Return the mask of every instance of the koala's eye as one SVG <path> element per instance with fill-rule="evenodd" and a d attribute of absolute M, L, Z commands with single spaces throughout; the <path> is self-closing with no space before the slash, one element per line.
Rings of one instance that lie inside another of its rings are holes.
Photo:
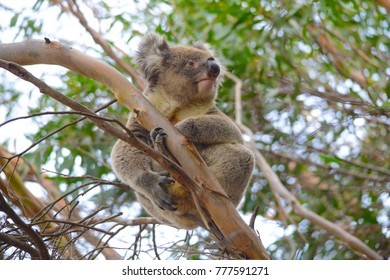
<path fill-rule="evenodd" d="M 187 62 L 186 66 L 190 67 L 194 67 L 195 66 L 195 62 L 191 60 L 187 61 Z"/>

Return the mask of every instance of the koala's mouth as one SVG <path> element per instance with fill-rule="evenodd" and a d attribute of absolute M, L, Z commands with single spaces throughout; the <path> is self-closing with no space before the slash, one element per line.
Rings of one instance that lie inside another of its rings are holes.
<path fill-rule="evenodd" d="M 215 82 L 216 78 L 204 78 L 197 81 L 199 83 L 205 81 L 210 81 Z"/>
<path fill-rule="evenodd" d="M 216 80 L 215 78 L 202 78 L 204 79 L 200 79 L 197 83 L 198 83 L 198 91 L 201 92 L 209 92 L 214 88 Z"/>

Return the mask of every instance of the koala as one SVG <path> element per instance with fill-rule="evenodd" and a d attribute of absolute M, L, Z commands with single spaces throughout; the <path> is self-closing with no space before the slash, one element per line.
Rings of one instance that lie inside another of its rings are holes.
<path fill-rule="evenodd" d="M 215 102 L 223 68 L 208 45 L 203 43 L 196 43 L 191 46 L 169 46 L 164 38 L 151 32 L 143 37 L 135 57 L 136 62 L 147 84 L 144 95 L 182 134 L 186 136 L 194 143 L 210 170 L 214 174 L 233 204 L 237 206 L 244 193 L 252 174 L 254 162 L 254 158 L 251 152 L 245 147 L 240 130 L 231 119 L 224 114 L 216 107 Z M 197 211 L 190 193 L 181 185 L 177 183 L 160 165 L 137 149 L 119 139 L 114 146 L 111 155 L 112 167 L 114 172 L 121 181 L 129 185 L 135 192 L 138 199 L 148 213 L 161 222 L 178 228 L 191 229 L 204 225 L 200 216 Z M 133 115 L 130 115 L 127 126 L 139 139 L 152 146 L 156 143 L 156 139 L 162 139 L 170 136 L 157 129 L 150 132 L 141 126 Z"/>

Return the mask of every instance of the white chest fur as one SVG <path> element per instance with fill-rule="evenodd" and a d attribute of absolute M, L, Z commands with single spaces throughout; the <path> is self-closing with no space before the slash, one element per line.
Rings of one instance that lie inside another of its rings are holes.
<path fill-rule="evenodd" d="M 175 100 L 164 91 L 160 90 L 157 92 L 152 92 L 150 93 L 146 92 L 145 96 L 153 105 L 158 110 L 174 124 L 182 120 L 192 116 L 205 115 L 215 104 L 212 102 L 204 104 L 181 104 Z"/>

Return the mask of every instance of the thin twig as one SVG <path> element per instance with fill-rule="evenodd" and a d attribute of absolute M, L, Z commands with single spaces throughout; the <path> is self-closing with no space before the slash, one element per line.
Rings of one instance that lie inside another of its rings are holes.
<path fill-rule="evenodd" d="M 71 221 L 55 219 L 51 220 L 45 220 L 47 219 L 39 221 L 32 223 L 36 225 L 37 225 L 45 223 L 52 223 L 68 225 L 70 227 L 68 227 L 60 232 L 54 234 L 50 233 L 51 236 L 61 236 L 68 232 L 72 228 L 76 227 L 85 228 L 103 233 L 109 235 L 113 235 L 113 233 L 107 231 L 102 229 L 96 228 L 95 225 L 91 225 L 83 224 L 82 222 L 78 221 Z"/>
<path fill-rule="evenodd" d="M 15 222 L 15 224 L 29 236 L 31 237 L 33 243 L 36 247 L 38 249 L 39 255 L 39 259 L 46 260 L 47 260 L 51 259 L 50 255 L 43 240 L 41 238 L 39 234 L 33 229 L 29 225 L 25 224 L 19 216 L 19 215 L 15 213 L 13 209 L 8 205 L 0 191 L 0 211 L 1 211 L 8 215 L 9 218 Z"/>
<path fill-rule="evenodd" d="M 160 256 L 157 250 L 156 235 L 155 228 L 156 230 L 156 226 L 154 223 L 152 226 L 152 235 L 153 249 L 155 253 L 156 258 L 159 260 L 161 260 Z"/>
<path fill-rule="evenodd" d="M 138 74 L 131 66 L 118 56 L 117 56 L 108 43 L 98 32 L 88 25 L 88 22 L 81 11 L 76 1 L 72 0 L 66 0 L 69 9 L 64 10 L 67 12 L 70 12 L 78 19 L 80 23 L 92 37 L 96 44 L 100 45 L 103 49 L 108 55 L 110 57 L 123 69 L 133 78 L 141 90 L 145 89 L 145 84 Z"/>
<path fill-rule="evenodd" d="M 255 227 L 255 221 L 259 211 L 259 207 L 260 206 L 256 205 L 254 210 L 253 211 L 249 224 L 249 225 L 253 230 Z"/>
<path fill-rule="evenodd" d="M 28 244 L 19 240 L 18 240 L 17 236 L 13 236 L 10 234 L 5 234 L 0 232 L 0 241 L 2 241 L 2 243 L 7 244 L 11 246 L 13 246 L 21 250 L 26 252 L 30 255 L 32 259 L 41 259 L 40 253 L 35 249 Z"/>

